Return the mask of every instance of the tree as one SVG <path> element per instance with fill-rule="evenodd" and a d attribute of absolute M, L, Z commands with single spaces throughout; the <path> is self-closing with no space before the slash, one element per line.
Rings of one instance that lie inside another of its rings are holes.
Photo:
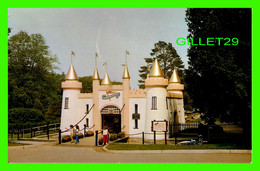
<path fill-rule="evenodd" d="M 54 72 L 55 67 L 56 69 L 55 63 L 57 63 L 57 57 L 51 54 L 43 36 L 40 34 L 29 34 L 21 30 L 20 32 L 10 37 L 8 41 L 9 46 L 8 47 L 9 54 L 8 55 L 8 105 L 9 109 L 16 108 L 28 108 L 40 110 L 44 115 L 48 109 L 53 102 L 61 100 L 60 95 L 61 97 L 60 79 L 62 76 Z"/>
<path fill-rule="evenodd" d="M 93 77 L 91 76 L 85 76 L 83 77 L 79 77 L 79 81 L 82 82 L 82 86 L 81 93 L 91 93 L 92 91 L 92 85 Z"/>
<path fill-rule="evenodd" d="M 220 119 L 220 121 L 224 122 L 242 123 L 245 132 L 246 132 L 250 135 L 249 129 L 251 128 L 251 43 L 251 9 L 188 9 L 186 12 L 186 18 L 189 34 L 188 38 L 192 38 L 197 41 L 199 37 L 204 40 L 209 37 L 234 38 L 238 38 L 239 42 L 238 46 L 224 46 L 223 43 L 221 45 L 209 46 L 192 46 L 188 49 L 189 65 L 186 75 L 187 89 L 193 101 L 194 107 L 199 108 L 205 115 L 205 117 L 209 123 L 214 123 L 216 119 Z M 214 44 L 218 44 L 216 39 Z"/>
<path fill-rule="evenodd" d="M 183 63 L 180 57 L 175 49 L 172 45 L 171 43 L 167 43 L 163 41 L 159 41 L 153 45 L 155 46 L 154 48 L 150 54 L 152 57 L 156 57 L 157 58 L 162 70 L 165 77 L 169 79 L 170 78 L 174 68 L 176 68 L 179 75 L 182 81 L 183 81 L 184 71 L 183 72 L 184 67 Z M 145 88 L 144 84 L 144 80 L 147 78 L 147 74 L 149 74 L 151 66 L 152 66 L 154 59 L 152 58 L 145 58 L 145 62 L 148 64 L 145 66 L 141 66 L 141 69 L 139 70 L 140 74 L 139 75 L 141 78 L 141 80 L 138 80 L 139 84 L 139 88 Z"/>

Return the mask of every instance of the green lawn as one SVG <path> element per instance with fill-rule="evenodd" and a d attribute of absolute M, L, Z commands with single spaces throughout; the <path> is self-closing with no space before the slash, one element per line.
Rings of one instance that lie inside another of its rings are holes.
<path fill-rule="evenodd" d="M 139 144 L 135 144 L 117 143 L 112 143 L 107 146 L 107 149 L 112 150 L 174 150 L 197 149 L 246 149 L 245 146 L 241 145 L 227 144 L 211 144 L 193 145 L 173 145 L 155 144 L 145 145 Z"/>

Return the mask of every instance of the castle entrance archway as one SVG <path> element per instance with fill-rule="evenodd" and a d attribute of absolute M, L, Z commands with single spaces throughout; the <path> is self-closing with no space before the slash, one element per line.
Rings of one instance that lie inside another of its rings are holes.
<path fill-rule="evenodd" d="M 105 107 L 101 110 L 102 120 L 102 129 L 106 127 L 108 128 L 109 132 L 116 133 L 122 132 L 121 131 L 121 113 L 119 108 L 113 105 L 110 105 Z"/>

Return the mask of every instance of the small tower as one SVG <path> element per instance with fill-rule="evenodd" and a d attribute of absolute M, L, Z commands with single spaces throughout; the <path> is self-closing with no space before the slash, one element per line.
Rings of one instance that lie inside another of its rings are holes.
<path fill-rule="evenodd" d="M 111 81 L 107 73 L 106 73 L 101 83 L 101 85 L 111 85 Z"/>
<path fill-rule="evenodd" d="M 123 131 L 127 134 L 129 134 L 129 98 L 130 82 L 130 77 L 126 63 L 125 65 L 123 75 L 122 80 L 123 78 L 123 104 L 125 105 L 121 115 L 122 119 L 124 125 L 120 126 L 125 128 L 124 129 Z"/>
<path fill-rule="evenodd" d="M 157 59 L 155 59 L 154 63 L 151 69 L 149 76 L 145 81 L 145 86 L 147 90 L 146 103 L 146 111 L 145 132 L 148 133 L 152 133 L 151 130 L 151 123 L 153 120 L 160 121 L 166 120 L 169 121 L 168 110 L 167 112 L 166 103 L 166 98 L 167 94 L 166 92 L 166 88 L 168 85 L 168 79 L 165 79 Z M 151 134 L 147 134 L 145 139 L 153 139 L 153 135 Z M 164 139 L 164 136 L 161 135 L 157 135 L 157 139 Z"/>
<path fill-rule="evenodd" d="M 97 67 L 95 67 L 93 77 L 93 84 L 92 82 L 93 88 L 92 87 L 93 91 L 93 105 L 94 103 L 93 110 L 93 125 L 95 125 L 95 128 L 96 130 L 101 129 L 101 124 L 100 122 L 101 118 L 99 108 L 99 95 L 100 83 L 100 79 Z"/>
<path fill-rule="evenodd" d="M 167 101 L 168 99 L 169 112 L 171 117 L 170 121 L 170 125 L 173 124 L 181 123 L 185 123 L 184 109 L 183 94 L 184 86 L 181 82 L 177 73 L 176 69 L 174 69 L 174 70 L 171 77 L 169 81 L 169 84 L 167 88 Z"/>
<path fill-rule="evenodd" d="M 61 122 L 60 129 L 63 131 L 71 125 L 76 124 L 79 120 L 77 116 L 78 112 L 77 109 L 78 109 L 77 105 L 78 99 L 78 94 L 80 94 L 80 91 L 82 87 L 82 83 L 78 81 L 78 78 L 74 68 L 72 64 L 71 65 L 65 78 L 65 81 L 61 83 L 61 87 L 63 90 L 62 103 Z M 67 133 L 63 133 L 65 134 L 69 134 L 68 131 Z"/>

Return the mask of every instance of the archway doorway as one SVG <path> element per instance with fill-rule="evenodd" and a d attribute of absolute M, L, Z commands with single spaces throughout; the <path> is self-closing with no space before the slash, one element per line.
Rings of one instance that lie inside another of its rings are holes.
<path fill-rule="evenodd" d="M 174 127 L 173 131 L 174 133 L 178 132 L 178 116 L 177 111 L 174 111 L 174 118 L 173 116 L 174 120 L 173 123 Z"/>
<path fill-rule="evenodd" d="M 105 107 L 101 110 L 102 120 L 102 130 L 105 127 L 107 127 L 109 131 L 109 132 L 113 133 L 117 133 L 121 132 L 121 116 L 120 109 L 117 107 L 113 105 L 110 105 Z"/>

